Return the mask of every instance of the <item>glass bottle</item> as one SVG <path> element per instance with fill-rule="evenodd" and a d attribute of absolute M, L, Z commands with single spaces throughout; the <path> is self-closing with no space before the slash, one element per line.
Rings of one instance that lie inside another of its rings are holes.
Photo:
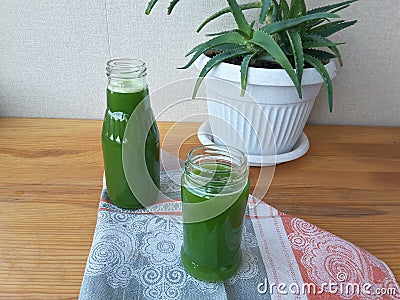
<path fill-rule="evenodd" d="M 181 187 L 183 222 L 183 244 L 181 250 L 181 260 L 185 270 L 195 278 L 206 281 L 224 281 L 235 275 L 240 268 L 241 260 L 241 252 L 240 248 L 244 215 L 249 193 L 248 166 L 246 156 L 237 148 L 214 145 L 195 147 L 188 155 L 185 164 L 185 170 L 181 180 Z"/>
<path fill-rule="evenodd" d="M 148 88 L 146 78 L 146 67 L 143 61 L 132 59 L 115 59 L 107 62 L 106 70 L 108 79 L 107 94 L 107 106 L 102 131 L 102 145 L 107 191 L 110 200 L 116 205 L 123 208 L 132 209 L 143 207 L 143 202 L 147 203 L 150 199 L 138 199 L 137 194 L 131 189 L 126 176 L 128 170 L 125 168 L 138 168 L 139 162 L 145 161 L 149 177 L 137 176 L 133 179 L 142 187 L 153 186 L 159 187 L 160 181 L 159 150 L 159 133 L 150 104 Z M 140 140 L 139 136 L 147 135 L 143 144 L 144 151 L 140 151 L 138 146 L 124 148 L 129 149 L 129 153 L 124 153 L 133 163 L 127 166 L 123 157 L 123 149 L 127 144 L 126 130 L 128 126 L 135 129 L 134 136 L 130 138 L 130 144 Z M 143 172 L 143 170 L 137 170 L 134 172 Z"/>

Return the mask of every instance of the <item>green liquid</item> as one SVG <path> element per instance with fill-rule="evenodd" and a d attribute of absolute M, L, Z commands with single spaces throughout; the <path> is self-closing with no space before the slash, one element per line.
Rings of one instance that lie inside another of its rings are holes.
<path fill-rule="evenodd" d="M 221 200 L 230 198 L 232 205 L 220 214 L 207 220 L 194 223 L 183 223 L 183 243 L 181 251 L 181 261 L 186 271 L 194 277 L 198 279 L 211 282 L 216 281 L 224 281 L 235 275 L 239 269 L 241 264 L 241 252 L 240 247 L 242 235 L 242 229 L 245 210 L 249 193 L 249 180 L 243 188 L 243 184 L 239 190 L 221 196 Z M 183 205 L 186 203 L 198 203 L 208 201 L 219 201 L 219 196 L 212 198 L 220 193 L 224 186 L 220 184 L 215 184 L 211 182 L 203 187 L 194 187 L 189 184 L 185 173 L 182 177 L 182 187 L 181 189 Z M 213 165 L 212 168 L 219 170 L 229 170 L 229 167 L 218 164 L 217 166 Z M 185 219 L 185 206 L 183 206 L 183 214 Z"/>
<path fill-rule="evenodd" d="M 135 108 L 143 101 L 149 101 L 147 88 L 130 93 L 126 93 L 114 92 L 107 89 L 107 108 L 103 124 L 102 137 L 103 156 L 108 195 L 113 203 L 119 207 L 131 209 L 144 207 L 133 194 L 127 182 L 123 168 L 122 151 L 122 147 L 124 140 L 124 135 L 127 124 L 130 117 Z M 159 188 L 160 182 L 159 149 L 159 134 L 149 102 L 148 105 L 140 105 L 142 110 L 139 115 L 135 113 L 135 116 L 140 115 L 140 118 L 135 118 L 133 125 L 139 130 L 143 127 L 143 130 L 149 129 L 145 127 L 146 122 L 152 122 L 152 124 L 146 138 L 145 147 L 145 158 L 147 169 L 154 184 Z M 140 155 L 140 151 L 134 151 L 128 155 L 133 156 L 133 161 L 143 159 L 142 157 L 134 157 Z M 138 180 L 140 185 L 145 187 L 150 184 L 140 177 L 138 177 L 134 180 Z"/>

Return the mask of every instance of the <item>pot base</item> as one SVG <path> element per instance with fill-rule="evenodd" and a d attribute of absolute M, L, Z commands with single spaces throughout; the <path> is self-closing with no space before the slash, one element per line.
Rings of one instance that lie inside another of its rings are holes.
<path fill-rule="evenodd" d="M 307 136 L 303 131 L 291 152 L 275 155 L 264 155 L 266 156 L 247 154 L 249 165 L 252 166 L 269 166 L 286 162 L 294 160 L 304 155 L 308 151 L 309 147 L 309 141 Z M 208 120 L 198 128 L 197 135 L 200 142 L 205 145 L 215 144 L 210 125 Z"/>

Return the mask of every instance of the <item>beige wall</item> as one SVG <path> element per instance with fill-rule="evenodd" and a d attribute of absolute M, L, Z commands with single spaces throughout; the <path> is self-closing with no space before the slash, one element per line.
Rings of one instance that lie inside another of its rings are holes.
<path fill-rule="evenodd" d="M 181 71 L 175 69 L 186 61 L 184 54 L 197 43 L 203 40 L 204 36 L 194 34 L 195 28 L 204 18 L 225 5 L 225 1 L 199 0 L 181 0 L 172 16 L 166 16 L 165 11 L 168 1 L 161 0 L 151 16 L 144 16 L 146 0 L 63 0 L 59 1 L 41 0 L 0 0 L 0 116 L 9 116 L 84 118 L 101 119 L 105 105 L 104 89 L 106 84 L 104 70 L 106 61 L 111 57 L 135 57 L 145 61 L 149 69 L 149 83 L 152 91 L 175 80 L 196 76 L 196 70 Z M 328 112 L 324 90 L 320 93 L 310 118 L 310 123 L 381 125 L 400 125 L 400 107 L 398 99 L 400 95 L 400 71 L 397 52 L 400 47 L 400 21 L 398 17 L 400 9 L 400 0 L 384 0 L 382 5 L 375 0 L 361 0 L 342 14 L 347 18 L 360 20 L 357 25 L 336 36 L 349 42 L 341 48 L 346 67 L 340 68 L 334 82 L 335 92 L 334 114 Z M 163 115 L 164 120 L 178 120 L 186 115 L 206 110 L 202 105 L 188 106 L 183 110 L 175 110 Z M 225 29 L 232 21 L 228 17 L 213 24 L 206 31 Z M 325 0 L 308 0 L 309 6 L 322 5 L 334 2 Z M 165 101 L 174 101 L 170 95 Z"/>

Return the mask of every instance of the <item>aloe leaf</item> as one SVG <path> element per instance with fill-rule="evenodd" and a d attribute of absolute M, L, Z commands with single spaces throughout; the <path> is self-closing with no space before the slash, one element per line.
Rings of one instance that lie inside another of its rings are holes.
<path fill-rule="evenodd" d="M 343 20 L 339 20 L 341 21 L 337 21 L 321 25 L 317 27 L 315 27 L 309 30 L 309 32 L 313 34 L 317 34 L 322 36 L 327 37 L 337 32 L 353 25 L 358 22 L 355 20 L 346 22 Z"/>
<path fill-rule="evenodd" d="M 337 47 L 335 46 L 331 46 L 329 47 L 328 47 L 336 56 L 341 67 L 343 67 L 343 62 L 342 57 Z"/>
<path fill-rule="evenodd" d="M 336 46 L 338 45 L 345 44 L 344 42 L 336 43 L 325 37 L 315 34 L 306 34 L 305 36 L 307 40 L 307 41 L 303 43 L 303 47 L 308 49 L 311 48 L 327 47 L 331 49 L 336 55 L 338 52 L 339 56 L 338 58 L 341 63 L 341 59 L 339 51 L 338 51 Z M 331 48 L 333 47 L 334 49 Z"/>
<path fill-rule="evenodd" d="M 279 63 L 285 70 L 293 82 L 297 90 L 299 96 L 301 99 L 302 95 L 301 86 L 297 76 L 290 62 L 283 51 L 280 47 L 270 35 L 264 32 L 260 31 L 255 31 L 251 40 L 251 42 L 261 47 L 266 51 L 272 56 L 273 56 L 277 63 Z"/>
<path fill-rule="evenodd" d="M 272 14 L 273 18 L 273 22 L 276 22 L 281 20 L 280 13 L 279 5 L 277 1 L 278 0 L 272 0 L 273 4 L 274 4 L 273 8 L 273 12 Z"/>
<path fill-rule="evenodd" d="M 245 41 L 242 35 L 236 32 L 233 32 L 218 36 L 214 38 L 195 47 L 184 56 L 187 56 L 197 51 L 201 48 L 209 49 L 210 47 L 214 47 L 219 45 L 231 43 L 234 44 L 241 44 Z"/>
<path fill-rule="evenodd" d="M 297 26 L 305 22 L 312 20 L 324 18 L 338 18 L 339 16 L 335 14 L 331 13 L 317 13 L 315 14 L 311 14 L 297 18 L 280 21 L 269 24 L 262 27 L 259 29 L 267 33 L 271 34 L 286 30 L 292 27 Z"/>
<path fill-rule="evenodd" d="M 324 47 L 330 47 L 339 45 L 345 43 L 335 43 L 331 41 L 317 40 L 314 40 L 310 41 L 306 41 L 303 43 L 303 47 L 306 49 Z"/>
<path fill-rule="evenodd" d="M 223 35 L 229 33 L 236 32 L 240 34 L 242 34 L 238 29 L 235 29 L 231 30 L 224 31 L 213 33 L 208 33 L 204 35 L 209 37 Z"/>
<path fill-rule="evenodd" d="M 281 0 L 280 3 L 280 10 L 282 17 L 283 20 L 286 20 L 290 18 L 289 15 L 289 6 L 286 0 Z"/>
<path fill-rule="evenodd" d="M 266 19 L 267 15 L 271 5 L 271 0 L 261 0 L 261 8 L 259 17 L 259 21 L 260 23 L 264 23 Z"/>
<path fill-rule="evenodd" d="M 305 61 L 315 68 L 320 74 L 322 77 L 327 88 L 327 95 L 328 99 L 329 111 L 332 112 L 333 108 L 333 90 L 332 81 L 330 77 L 328 72 L 324 66 L 318 59 L 306 54 L 303 56 L 305 57 Z"/>
<path fill-rule="evenodd" d="M 231 11 L 233 15 L 237 25 L 239 29 L 249 36 L 251 35 L 252 31 L 252 29 L 250 25 L 247 21 L 239 5 L 236 0 L 227 0 L 228 3 L 231 8 Z"/>
<path fill-rule="evenodd" d="M 198 90 L 204 78 L 215 66 L 224 61 L 232 58 L 244 55 L 249 54 L 248 50 L 240 49 L 233 49 L 230 51 L 226 51 L 219 54 L 210 59 L 203 68 L 200 73 L 196 81 L 194 89 L 192 96 L 193 100 L 196 97 Z"/>
<path fill-rule="evenodd" d="M 227 13 L 233 12 L 232 11 L 230 7 L 227 7 L 215 13 L 209 17 L 204 21 L 203 21 L 197 29 L 196 31 L 199 32 L 211 21 Z M 240 5 L 239 6 L 241 10 L 245 10 L 257 8 L 260 8 L 261 3 L 259 2 L 251 2 L 253 3 L 248 3 Z"/>
<path fill-rule="evenodd" d="M 237 40 L 236 38 L 227 36 L 230 34 L 222 36 L 219 36 L 209 41 L 199 45 L 194 48 L 195 49 L 196 49 L 194 54 L 187 64 L 182 67 L 177 68 L 180 69 L 186 69 L 191 66 L 194 62 L 200 55 L 206 51 L 214 48 L 221 45 L 228 45 L 232 45 L 232 47 L 238 48 L 238 44 L 240 44 L 244 41 Z M 192 53 L 193 49 L 187 54 L 189 55 Z M 229 46 L 227 47 L 230 48 Z"/>
<path fill-rule="evenodd" d="M 287 34 L 288 38 L 290 42 L 293 54 L 296 69 L 296 73 L 298 78 L 299 83 L 301 84 L 303 72 L 304 64 L 304 58 L 302 42 L 301 37 L 298 31 L 288 31 Z"/>
<path fill-rule="evenodd" d="M 216 46 L 211 48 L 212 50 L 221 51 L 232 50 L 234 48 L 238 48 L 238 45 L 236 44 L 231 44 L 227 43 L 229 44 L 224 44 Z"/>
<path fill-rule="evenodd" d="M 325 6 L 312 9 L 307 12 L 309 13 L 313 13 L 326 12 L 337 8 L 340 10 L 346 7 L 347 7 L 352 3 L 357 1 L 359 0 L 348 0 L 350 1 L 345 1 L 343 2 L 330 5 Z"/>
<path fill-rule="evenodd" d="M 337 57 L 333 54 L 329 52 L 324 51 L 319 49 L 304 49 L 304 54 L 307 54 L 316 58 L 321 61 L 324 60 L 326 60 L 335 58 Z"/>
<path fill-rule="evenodd" d="M 253 59 L 253 60 L 258 61 L 263 61 L 276 62 L 274 58 L 271 55 L 267 54 L 260 54 L 256 55 Z"/>
<path fill-rule="evenodd" d="M 182 67 L 178 67 L 178 69 L 186 69 L 192 65 L 205 51 L 210 50 L 215 48 L 213 47 L 206 47 L 204 48 L 200 48 L 192 57 L 186 65 Z M 224 49 L 223 52 L 230 51 L 233 49 L 237 49 L 239 45 L 235 44 L 229 44 L 229 46 Z"/>
<path fill-rule="evenodd" d="M 328 19 L 322 19 L 320 20 L 314 20 L 307 23 L 307 28 L 309 29 L 314 28 L 314 27 L 319 25 L 326 21 L 331 21 Z M 331 11 L 329 12 L 331 13 L 335 13 L 341 10 L 350 6 L 349 4 L 343 7 L 338 8 Z"/>
<path fill-rule="evenodd" d="M 345 43 L 335 43 L 331 41 L 327 38 L 320 35 L 314 34 L 308 34 L 307 33 L 306 38 L 311 40 L 304 43 L 303 46 L 304 48 L 327 47 L 333 52 L 338 59 L 340 65 L 343 66 L 343 63 L 341 55 L 336 45 L 340 45 Z"/>
<path fill-rule="evenodd" d="M 158 1 L 159 0 L 150 0 L 148 3 L 147 7 L 145 11 L 145 14 L 149 15 L 151 11 L 154 6 Z"/>
<path fill-rule="evenodd" d="M 348 5 L 345 5 L 341 7 L 331 10 L 330 12 L 335 13 L 339 12 L 340 11 L 349 7 L 350 5 L 351 4 L 346 4 Z"/>
<path fill-rule="evenodd" d="M 168 15 L 171 14 L 171 13 L 176 5 L 180 0 L 171 0 L 171 1 L 168 7 L 167 11 Z"/>
<path fill-rule="evenodd" d="M 332 42 L 329 38 L 316 34 L 306 34 L 305 37 L 306 41 L 313 42 L 320 42 L 321 44 L 325 43 L 328 45 L 323 45 L 319 47 L 322 47 L 334 46 L 337 45 L 344 44 L 344 42 L 340 42 L 338 43 Z"/>
<path fill-rule="evenodd" d="M 303 0 L 299 0 L 300 10 L 300 16 L 304 16 L 307 15 L 307 11 L 305 1 Z M 307 23 L 302 23 L 304 24 L 299 25 L 298 30 L 300 34 L 300 36 L 303 36 L 307 31 Z"/>
<path fill-rule="evenodd" d="M 289 11 L 289 18 L 294 18 L 298 17 L 299 14 L 301 10 L 301 1 L 297 0 L 292 0 Z"/>
<path fill-rule="evenodd" d="M 321 24 L 325 21 L 330 21 L 327 19 L 324 19 L 320 20 L 316 20 L 308 22 L 307 27 L 309 29 L 313 28 Z M 350 4 L 348 4 L 346 5 L 330 11 L 332 13 L 337 13 L 337 12 L 346 8 L 350 6 Z"/>
<path fill-rule="evenodd" d="M 327 28 L 331 26 L 335 26 L 337 24 L 341 24 L 345 22 L 345 20 L 339 20 L 335 21 L 331 21 L 322 25 L 311 27 L 309 24 L 308 32 L 311 33 L 319 31 L 323 31 Z"/>
<path fill-rule="evenodd" d="M 243 97 L 245 93 L 246 90 L 248 73 L 249 64 L 252 59 L 256 54 L 257 53 L 251 53 L 253 54 L 249 54 L 244 57 L 241 66 L 241 96 Z"/>
<path fill-rule="evenodd" d="M 300 11 L 302 16 L 306 15 L 307 13 L 306 5 L 304 0 L 299 0 L 300 7 Z"/>

